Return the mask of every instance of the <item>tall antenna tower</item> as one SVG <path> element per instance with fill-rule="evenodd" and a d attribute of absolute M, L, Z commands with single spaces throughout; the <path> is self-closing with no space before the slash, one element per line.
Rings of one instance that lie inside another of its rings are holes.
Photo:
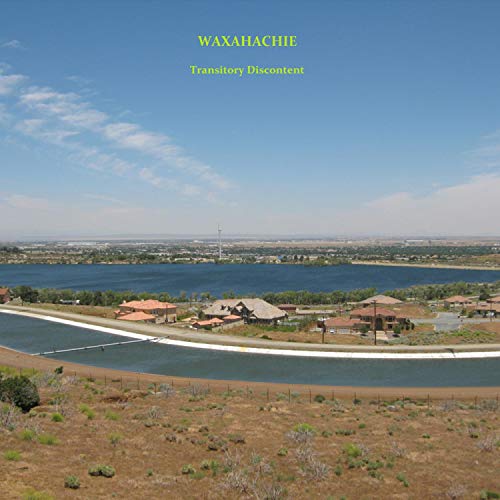
<path fill-rule="evenodd" d="M 220 224 L 218 224 L 218 243 L 219 259 L 223 258 L 222 257 L 222 251 L 221 236 L 222 230 L 220 226 Z"/>

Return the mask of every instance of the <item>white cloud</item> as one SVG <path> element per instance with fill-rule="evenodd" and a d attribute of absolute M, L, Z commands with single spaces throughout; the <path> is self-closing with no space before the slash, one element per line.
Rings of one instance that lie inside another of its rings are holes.
<path fill-rule="evenodd" d="M 14 39 L 0 45 L 0 48 L 5 48 L 22 50 L 25 49 L 25 48 L 19 40 Z"/>
<path fill-rule="evenodd" d="M 18 74 L 5 75 L 0 73 L 0 96 L 5 96 L 12 93 L 25 79 L 25 76 Z"/>
<path fill-rule="evenodd" d="M 330 232 L 349 234 L 369 234 L 402 235 L 408 234 L 429 235 L 500 235 L 500 175 L 486 174 L 474 177 L 465 183 L 437 189 L 422 198 L 407 192 L 395 193 L 366 203 L 358 209 L 338 213 L 331 224 Z"/>

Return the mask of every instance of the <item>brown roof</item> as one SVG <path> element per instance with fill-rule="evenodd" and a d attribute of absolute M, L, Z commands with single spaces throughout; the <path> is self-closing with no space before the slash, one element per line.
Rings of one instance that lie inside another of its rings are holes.
<path fill-rule="evenodd" d="M 463 303 L 470 302 L 470 299 L 464 297 L 460 295 L 456 295 L 443 300 L 445 301 L 443 302 L 456 303 Z"/>
<path fill-rule="evenodd" d="M 500 295 L 498 296 L 496 296 L 489 299 L 488 302 L 499 303 L 500 303 Z"/>
<path fill-rule="evenodd" d="M 167 302 L 163 302 L 152 299 L 147 300 L 135 301 L 126 302 L 121 304 L 120 303 L 120 307 L 126 307 L 135 309 L 146 310 L 163 309 L 167 309 L 176 308 L 176 306 Z"/>
<path fill-rule="evenodd" d="M 0 295 L 6 295 L 9 291 L 9 289 L 7 288 L 0 288 Z"/>
<path fill-rule="evenodd" d="M 148 314 L 138 311 L 140 312 L 135 312 L 127 314 L 120 316 L 117 318 L 118 320 L 135 321 L 147 321 L 154 320 L 155 316 Z"/>
<path fill-rule="evenodd" d="M 224 321 L 218 318 L 211 318 L 213 319 L 205 320 L 200 320 L 193 323 L 193 325 L 206 326 L 214 326 L 219 325 L 224 323 Z"/>
<path fill-rule="evenodd" d="M 351 311 L 350 316 L 363 316 L 374 317 L 374 307 L 366 307 L 362 308 L 355 309 Z M 392 316 L 396 317 L 399 315 L 395 311 L 388 309 L 384 308 L 376 307 L 376 312 L 377 316 Z"/>
<path fill-rule="evenodd" d="M 271 320 L 280 319 L 286 317 L 286 313 L 275 306 L 270 304 L 263 300 L 258 298 L 245 298 L 241 299 L 234 299 L 216 300 L 213 304 L 203 311 L 206 316 L 226 316 L 230 315 L 244 307 L 250 311 L 250 317 L 255 318 L 258 320 Z"/>
<path fill-rule="evenodd" d="M 389 305 L 393 305 L 402 303 L 402 301 L 392 297 L 384 295 L 376 295 L 372 297 L 370 297 L 360 302 L 362 304 L 371 304 L 375 301 L 378 304 Z"/>
<path fill-rule="evenodd" d="M 237 315 L 231 314 L 229 315 L 224 317 L 224 321 L 230 320 L 234 320 L 234 321 L 243 319 L 242 318 L 242 317 Z"/>
<path fill-rule="evenodd" d="M 324 321 L 325 327 L 329 328 L 334 327 L 352 327 L 356 325 L 361 323 L 361 320 L 356 318 L 357 319 L 351 319 L 339 317 L 334 317 L 336 318 L 329 318 Z"/>

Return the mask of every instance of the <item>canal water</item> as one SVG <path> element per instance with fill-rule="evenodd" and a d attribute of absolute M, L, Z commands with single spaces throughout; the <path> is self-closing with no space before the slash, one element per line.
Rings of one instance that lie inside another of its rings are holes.
<path fill-rule="evenodd" d="M 500 386 L 500 358 L 472 359 L 409 360 L 341 359 L 292 357 L 228 352 L 146 343 L 136 343 L 91 350 L 61 353 L 47 356 L 58 360 L 109 368 L 175 376 L 227 380 L 241 380 L 251 382 L 271 382 L 297 384 L 313 384 L 334 386 L 345 385 L 350 386 L 435 387 Z M 32 354 L 55 349 L 66 349 L 128 340 L 128 338 L 76 327 L 25 317 L 0 314 L 0 345 Z"/>
<path fill-rule="evenodd" d="M 300 265 L 202 264 L 192 265 L 184 264 L 102 265 L 0 265 L 0 285 L 9 286 L 27 285 L 37 288 L 49 288 L 83 290 L 106 290 L 144 292 L 166 292 L 175 297 L 184 291 L 188 294 L 207 292 L 219 297 L 225 292 L 232 291 L 238 295 L 295 290 L 307 290 L 312 292 L 347 291 L 355 289 L 375 287 L 379 292 L 416 285 L 460 282 L 487 282 L 500 281 L 500 271 L 446 269 L 360 265 L 345 265 L 321 267 L 308 267 Z"/>

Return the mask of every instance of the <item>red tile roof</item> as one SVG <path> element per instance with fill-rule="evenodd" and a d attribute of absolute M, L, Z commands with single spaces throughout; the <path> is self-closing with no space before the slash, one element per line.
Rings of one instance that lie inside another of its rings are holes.
<path fill-rule="evenodd" d="M 226 316 L 223 318 L 225 322 L 226 321 L 229 320 L 229 321 L 233 321 L 242 320 L 242 317 L 237 315 L 232 314 L 227 316 Z"/>
<path fill-rule="evenodd" d="M 148 299 L 150 300 L 132 301 L 120 304 L 120 307 L 124 307 L 143 310 L 166 309 L 176 308 L 176 306 L 167 302 L 163 302 L 152 299 Z"/>
<path fill-rule="evenodd" d="M 0 288 L 0 295 L 6 295 L 9 291 L 9 289 L 7 288 Z"/>
<path fill-rule="evenodd" d="M 205 326 L 216 326 L 224 323 L 224 321 L 218 318 L 211 318 L 213 319 L 205 320 L 201 320 L 197 321 L 192 325 Z"/>
<path fill-rule="evenodd" d="M 443 302 L 456 303 L 463 303 L 470 302 L 470 299 L 464 297 L 460 295 L 455 295 L 457 296 L 453 296 L 443 300 L 445 301 Z"/>
<path fill-rule="evenodd" d="M 355 309 L 351 311 L 350 316 L 359 316 L 374 317 L 374 307 L 366 307 L 364 308 Z M 377 316 L 386 316 L 384 317 L 391 316 L 396 317 L 399 315 L 394 311 L 386 308 L 376 307 L 376 312 Z"/>
<path fill-rule="evenodd" d="M 150 321 L 155 319 L 155 316 L 148 314 L 138 311 L 140 312 L 134 312 L 120 316 L 117 318 L 118 320 L 135 321 Z"/>
<path fill-rule="evenodd" d="M 339 317 L 334 317 L 336 318 L 329 318 L 324 321 L 325 327 L 329 328 L 338 327 L 352 327 L 356 325 L 361 323 L 361 320 L 356 318 L 355 319 L 351 319 Z"/>

